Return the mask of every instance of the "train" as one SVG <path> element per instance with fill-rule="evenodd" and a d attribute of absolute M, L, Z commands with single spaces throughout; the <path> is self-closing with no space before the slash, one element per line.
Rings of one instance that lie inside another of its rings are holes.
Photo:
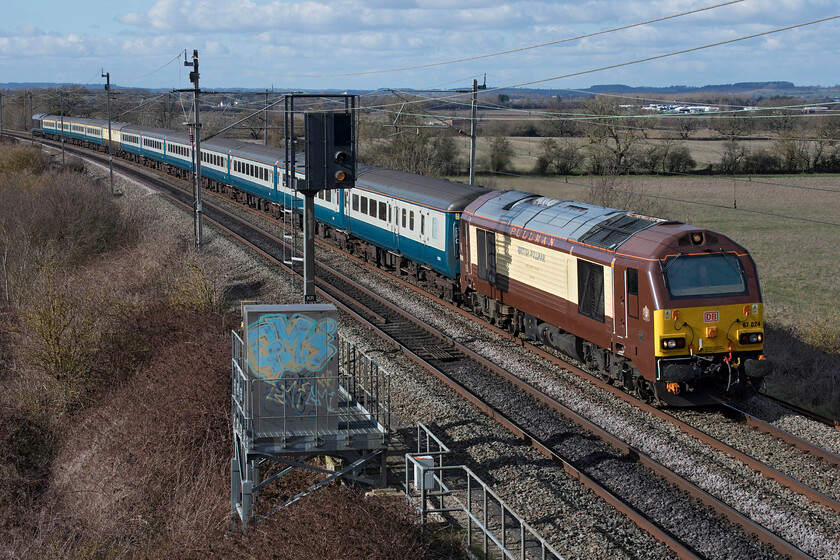
<path fill-rule="evenodd" d="M 352 188 L 320 191 L 315 199 L 316 234 L 344 250 L 393 273 L 409 277 L 439 297 L 471 310 L 475 315 L 511 333 L 558 350 L 609 383 L 622 386 L 644 401 L 675 407 L 711 405 L 758 386 L 774 367 L 764 354 L 764 306 L 755 262 L 745 248 L 722 234 L 678 222 L 570 200 L 563 200 L 515 190 L 501 191 L 360 164 Z M 302 197 L 295 188 L 304 178 L 302 161 L 295 162 L 288 171 L 284 150 L 231 139 L 211 139 L 200 144 L 203 186 L 278 217 L 301 210 Z M 114 122 L 110 123 L 114 154 L 184 178 L 193 174 L 193 146 L 189 133 Z M 107 152 L 108 121 L 40 114 L 33 116 L 33 131 Z"/>

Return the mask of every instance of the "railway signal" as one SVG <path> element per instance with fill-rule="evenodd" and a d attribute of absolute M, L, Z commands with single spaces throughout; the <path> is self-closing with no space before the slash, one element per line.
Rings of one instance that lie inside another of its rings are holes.
<path fill-rule="evenodd" d="M 355 160 L 353 115 L 346 112 L 337 113 L 305 113 L 306 148 L 306 192 L 353 187 L 355 180 Z"/>

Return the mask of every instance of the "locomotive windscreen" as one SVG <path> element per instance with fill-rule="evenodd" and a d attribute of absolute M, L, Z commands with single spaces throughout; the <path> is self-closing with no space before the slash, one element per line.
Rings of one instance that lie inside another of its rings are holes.
<path fill-rule="evenodd" d="M 740 261 L 736 256 L 726 254 L 691 255 L 689 256 L 681 255 L 668 259 L 664 265 L 665 279 L 672 298 L 706 297 L 717 296 L 733 296 L 746 294 L 748 290 L 746 281 Z"/>

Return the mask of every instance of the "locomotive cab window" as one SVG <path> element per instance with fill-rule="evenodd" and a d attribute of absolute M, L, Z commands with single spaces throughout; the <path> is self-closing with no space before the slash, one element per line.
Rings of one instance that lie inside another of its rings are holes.
<path fill-rule="evenodd" d="M 604 277 L 604 267 L 598 264 L 579 259 L 577 260 L 578 270 L 578 309 L 580 314 L 601 322 L 605 322 Z"/>
<path fill-rule="evenodd" d="M 748 288 L 744 272 L 740 261 L 736 256 L 729 254 L 690 255 L 680 255 L 667 259 L 663 267 L 666 285 L 672 298 L 716 297 L 725 295 L 729 296 L 744 295 L 748 293 Z"/>

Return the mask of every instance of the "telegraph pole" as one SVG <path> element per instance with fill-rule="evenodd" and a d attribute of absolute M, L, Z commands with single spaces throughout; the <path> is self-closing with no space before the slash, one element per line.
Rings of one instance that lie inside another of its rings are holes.
<path fill-rule="evenodd" d="M 113 165 L 113 151 L 111 117 L 110 90 L 110 73 L 104 73 L 104 68 L 103 70 L 102 77 L 106 77 L 106 83 L 105 87 L 107 98 L 108 129 L 108 138 L 109 142 L 108 146 L 109 160 L 110 188 L 112 197 L 115 193 L 114 188 Z"/>
<path fill-rule="evenodd" d="M 201 189 L 201 152 L 200 145 L 201 127 L 199 115 L 199 96 L 200 92 L 199 83 L 199 71 L 198 52 L 197 49 L 193 51 L 193 61 L 189 62 L 186 58 L 186 50 L 184 65 L 193 67 L 193 71 L 190 74 L 190 80 L 194 85 L 194 100 L 195 122 L 194 128 L 195 146 L 194 152 L 196 189 L 195 200 L 195 247 L 200 248 L 202 244 L 202 196 Z"/>
<path fill-rule="evenodd" d="M 61 144 L 62 162 L 62 166 L 66 165 L 65 164 L 65 139 L 64 120 L 63 97 L 63 92 L 59 89 L 60 103 L 61 127 Z"/>
<path fill-rule="evenodd" d="M 470 158 L 470 172 L 469 185 L 475 186 L 476 149 L 477 131 L 477 91 L 480 89 L 486 89 L 486 74 L 485 76 L 485 80 L 482 86 L 478 86 L 477 79 L 473 80 L 471 111 L 471 131 L 470 135 L 471 139 Z"/>
<path fill-rule="evenodd" d="M 265 90 L 264 114 L 264 145 L 268 147 L 268 89 Z"/>

